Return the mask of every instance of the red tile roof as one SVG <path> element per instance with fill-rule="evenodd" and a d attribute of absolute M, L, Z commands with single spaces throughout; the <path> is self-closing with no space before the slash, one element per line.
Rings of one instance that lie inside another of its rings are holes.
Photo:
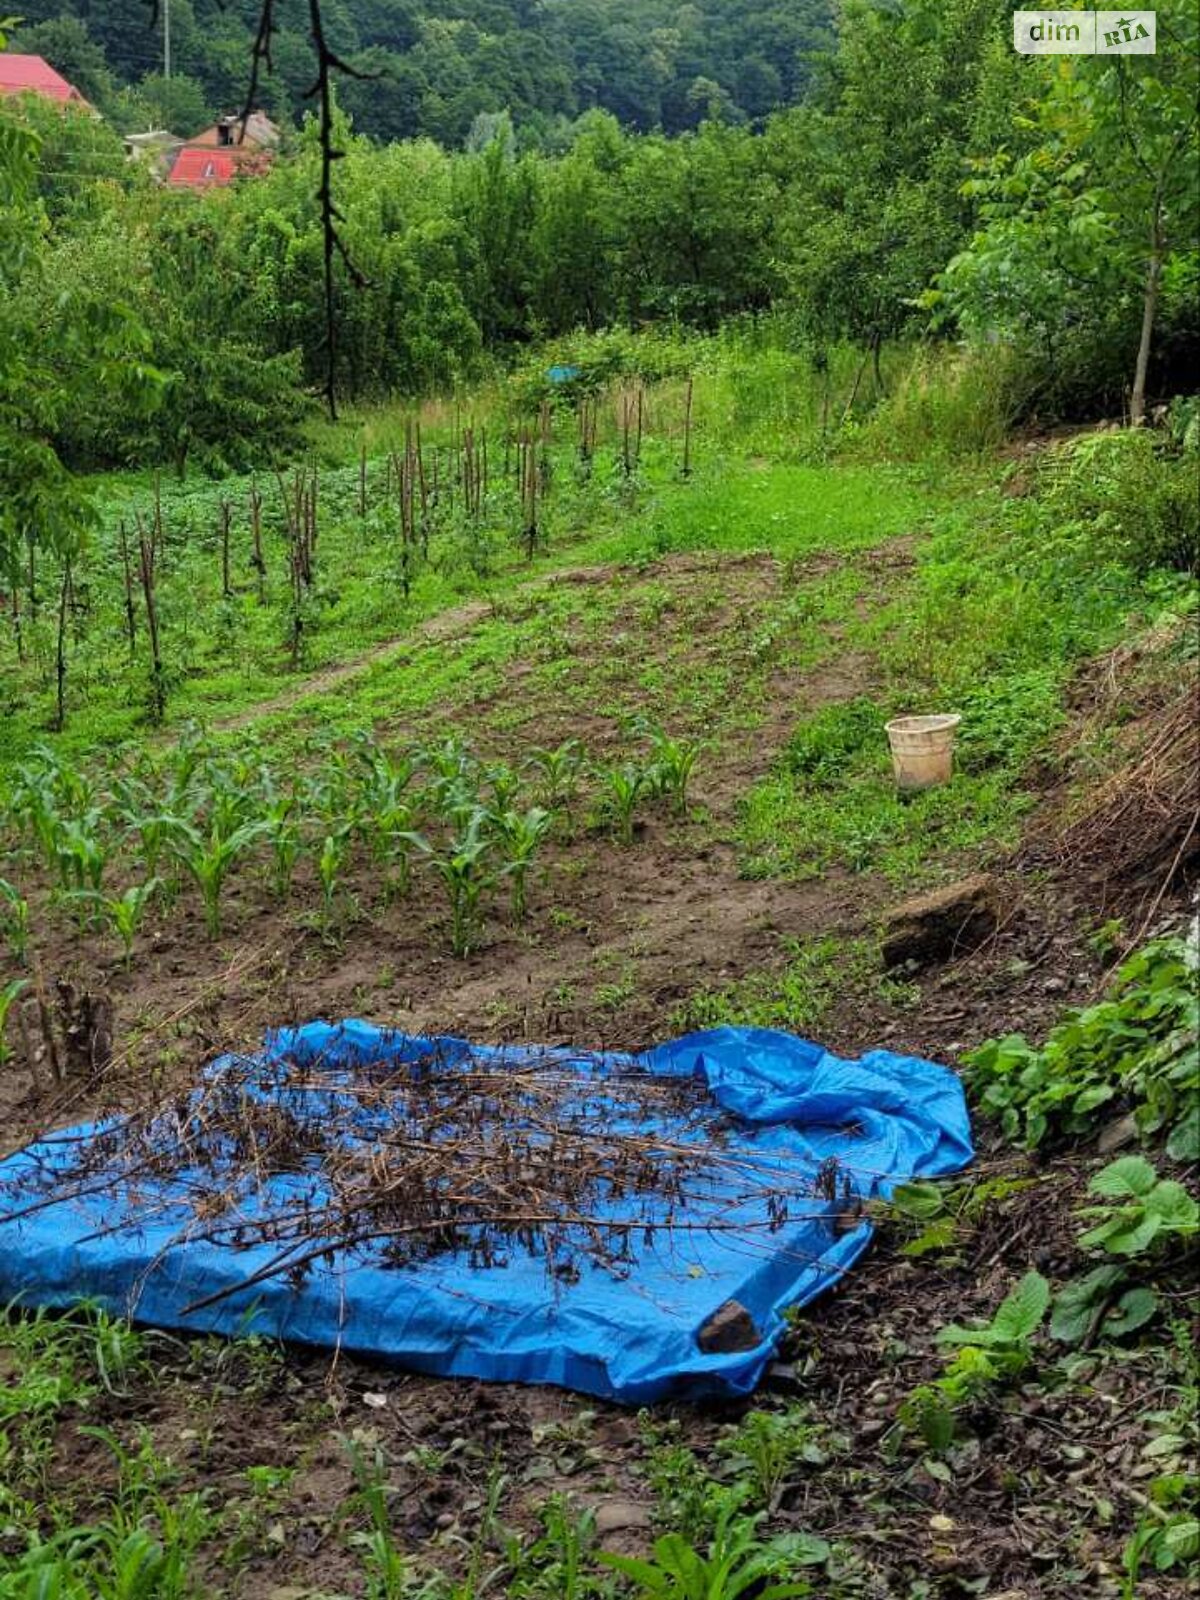
<path fill-rule="evenodd" d="M 197 188 L 226 185 L 231 182 L 237 169 L 237 161 L 226 151 L 184 146 L 179 152 L 168 176 L 168 185 Z"/>
<path fill-rule="evenodd" d="M 0 53 L 0 94 L 13 94 L 27 92 L 56 101 L 86 104 L 82 95 L 40 56 L 4 53 Z"/>

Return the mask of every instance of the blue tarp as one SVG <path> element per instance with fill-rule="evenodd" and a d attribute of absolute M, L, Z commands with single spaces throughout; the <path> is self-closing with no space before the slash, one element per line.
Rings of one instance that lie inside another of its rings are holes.
<path fill-rule="evenodd" d="M 150 1325 L 201 1332 L 256 1333 L 391 1361 L 423 1373 L 558 1385 L 628 1403 L 752 1391 L 773 1355 L 787 1311 L 825 1291 L 862 1254 L 872 1230 L 853 1202 L 887 1194 L 895 1182 L 956 1172 L 972 1159 L 969 1122 L 961 1087 L 953 1072 L 925 1061 L 878 1050 L 848 1061 L 784 1032 L 726 1027 L 688 1035 L 636 1055 L 577 1055 L 531 1047 L 488 1048 L 451 1038 L 420 1038 L 351 1021 L 276 1032 L 256 1057 L 221 1057 L 185 1106 L 148 1124 L 165 1153 L 195 1104 L 228 1079 L 237 1094 L 303 1106 L 361 1151 L 387 1135 L 390 1110 L 343 1091 L 351 1073 L 382 1062 L 416 1076 L 428 1059 L 454 1071 L 547 1074 L 578 1077 L 575 1118 L 604 1138 L 647 1135 L 669 1147 L 720 1153 L 671 1200 L 641 1197 L 637 1216 L 663 1226 L 634 1228 L 623 1260 L 598 1260 L 577 1248 L 566 1271 L 550 1247 L 512 1245 L 489 1265 L 465 1249 L 397 1262 L 377 1241 L 342 1245 L 289 1279 L 275 1274 L 194 1311 L 192 1302 L 243 1281 L 278 1256 L 279 1246 L 255 1234 L 255 1219 L 323 1190 L 322 1168 L 251 1176 L 231 1162 L 226 1232 L 212 1228 L 197 1196 L 221 1185 L 165 1161 L 160 1173 L 130 1170 L 117 1119 L 53 1135 L 0 1163 L 0 1297 L 55 1307 L 89 1298 Z M 705 1354 L 697 1335 L 729 1300 L 746 1309 L 760 1337 L 754 1347 Z M 629 1086 L 663 1080 L 694 1095 L 703 1115 L 666 1095 L 654 1114 Z M 609 1205 L 613 1224 L 630 1214 L 629 1200 Z"/>

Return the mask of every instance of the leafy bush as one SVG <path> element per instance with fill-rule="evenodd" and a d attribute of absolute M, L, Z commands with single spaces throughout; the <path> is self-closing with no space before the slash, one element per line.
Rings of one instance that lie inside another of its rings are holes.
<path fill-rule="evenodd" d="M 1145 429 L 1090 434 L 1053 453 L 1041 471 L 1041 500 L 1051 516 L 1083 531 L 1092 549 L 1110 559 L 1116 557 L 1136 572 L 1145 573 L 1162 566 L 1194 571 L 1200 564 L 1200 505 L 1196 493 L 1196 451 L 1193 445 L 1176 448 Z"/>
<path fill-rule="evenodd" d="M 865 746 L 875 744 L 882 750 L 884 714 L 869 697 L 858 697 L 852 700 L 823 707 L 794 733 L 784 752 L 783 765 L 793 775 L 806 777 L 819 786 L 833 786 L 853 757 Z"/>
<path fill-rule="evenodd" d="M 1032 1361 L 1031 1340 L 1043 1321 L 1050 1302 L 1050 1288 L 1044 1276 L 1030 1270 L 1008 1294 L 990 1323 L 972 1329 L 950 1324 L 937 1333 L 937 1343 L 956 1348 L 941 1377 L 914 1390 L 901 1405 L 899 1416 L 902 1426 L 919 1431 L 931 1449 L 945 1450 L 955 1438 L 957 1413 L 968 1404 L 980 1400 L 992 1387 L 1020 1376 Z"/>
<path fill-rule="evenodd" d="M 1033 1149 L 1048 1139 L 1078 1139 L 1094 1131 L 1098 1110 L 1128 1104 L 1143 1136 L 1166 1132 L 1168 1155 L 1182 1159 L 1194 1154 L 1200 1115 L 1200 1078 L 1195 1069 L 1200 1010 L 1196 981 L 1200 964 L 1195 930 L 1189 939 L 1174 937 L 1150 942 L 1120 968 L 1111 997 L 1064 1018 L 1038 1050 L 1019 1033 L 985 1043 L 965 1058 L 966 1078 L 984 1110 L 999 1116 L 1005 1134 Z"/>
<path fill-rule="evenodd" d="M 1125 1256 L 1141 1255 L 1169 1238 L 1190 1238 L 1200 1232 L 1200 1207 L 1179 1181 L 1160 1178 L 1154 1166 L 1142 1156 L 1132 1155 L 1117 1159 L 1094 1176 L 1089 1183 L 1089 1192 L 1107 1203 L 1086 1208 L 1082 1215 L 1099 1220 L 1078 1239 L 1082 1248 L 1099 1247 L 1109 1253 Z"/>
<path fill-rule="evenodd" d="M 1038 666 L 1023 672 L 987 679 L 957 695 L 955 708 L 963 717 L 957 740 L 956 757 L 961 770 L 972 772 L 995 766 L 1018 769 L 1065 719 L 1060 700 L 1060 672 L 1053 666 Z"/>

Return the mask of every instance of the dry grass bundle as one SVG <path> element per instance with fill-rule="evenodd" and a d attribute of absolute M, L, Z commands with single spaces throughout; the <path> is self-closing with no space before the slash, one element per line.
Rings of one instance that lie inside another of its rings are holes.
<path fill-rule="evenodd" d="M 1133 756 L 1087 793 L 1082 804 L 1058 833 L 1055 850 L 1060 862 L 1073 868 L 1103 869 L 1116 880 L 1134 884 L 1152 876 L 1165 888 L 1200 847 L 1200 697 L 1192 680 L 1170 706 L 1146 719 L 1149 734 Z"/>

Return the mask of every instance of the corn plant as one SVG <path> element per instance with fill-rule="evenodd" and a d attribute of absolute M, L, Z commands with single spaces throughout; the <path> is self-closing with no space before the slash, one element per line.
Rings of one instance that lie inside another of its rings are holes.
<path fill-rule="evenodd" d="M 287 805 L 280 808 L 272 808 L 264 820 L 264 827 L 272 852 L 272 886 L 277 899 L 286 899 L 290 892 L 295 866 L 300 854 L 302 841 L 299 827 L 290 815 L 292 797 L 288 797 Z"/>
<path fill-rule="evenodd" d="M 30 912 L 29 903 L 10 882 L 0 877 L 0 933 L 6 941 L 15 960 L 24 965 L 28 955 L 30 936 Z"/>
<path fill-rule="evenodd" d="M 109 854 L 96 829 L 99 819 L 98 813 L 92 812 L 80 820 L 68 820 L 60 822 L 55 843 L 55 860 L 63 887 L 99 891 Z"/>
<path fill-rule="evenodd" d="M 629 762 L 621 766 L 608 769 L 602 775 L 602 797 L 613 820 L 618 840 L 625 845 L 632 844 L 634 815 L 639 802 L 649 786 L 650 779 L 648 771 Z"/>
<path fill-rule="evenodd" d="M 577 796 L 584 765 L 584 751 L 579 739 L 569 738 L 553 749 L 537 749 L 530 754 L 529 763 L 539 774 L 539 796 L 542 803 L 552 811 L 561 809 L 569 813 Z"/>
<path fill-rule="evenodd" d="M 75 898 L 93 905 L 103 922 L 121 940 L 124 968 L 127 973 L 131 969 L 133 944 L 150 903 L 160 886 L 158 878 L 153 878 L 141 884 L 130 886 L 121 896 L 109 895 L 93 890 L 76 891 Z"/>
<path fill-rule="evenodd" d="M 490 792 L 490 799 L 494 812 L 498 814 L 510 811 L 513 807 L 521 787 L 519 775 L 506 763 L 501 762 L 487 766 L 482 775 L 483 781 Z"/>
<path fill-rule="evenodd" d="M 29 981 L 25 979 L 15 979 L 0 988 L 0 1066 L 5 1065 L 12 1055 L 5 1038 L 7 1020 L 10 1010 L 23 993 Z"/>
<path fill-rule="evenodd" d="M 512 810 L 505 811 L 496 818 L 497 837 L 504 855 L 501 873 L 509 879 L 512 891 L 512 914 L 515 922 L 522 923 L 527 916 L 527 875 L 534 856 L 548 833 L 552 822 L 551 813 L 543 808 L 533 807 L 523 812 Z"/>
<path fill-rule="evenodd" d="M 440 745 L 423 750 L 420 754 L 421 763 L 429 773 L 428 794 L 434 809 L 454 826 L 465 828 L 476 811 L 481 810 L 480 791 L 480 776 L 478 764 L 467 748 L 459 739 L 449 738 Z"/>
<path fill-rule="evenodd" d="M 395 1545 L 392 1529 L 392 1517 L 382 1451 L 375 1445 L 373 1459 L 368 1460 L 362 1445 L 352 1438 L 344 1440 L 358 1486 L 352 1503 L 367 1516 L 368 1529 L 353 1536 L 353 1541 L 362 1550 L 368 1600 L 402 1600 L 413 1593 L 409 1563 Z"/>
<path fill-rule="evenodd" d="M 477 808 L 467 820 L 461 833 L 440 853 L 423 835 L 414 833 L 410 836 L 414 847 L 427 856 L 431 866 L 443 882 L 450 902 L 452 951 L 461 959 L 469 953 L 482 927 L 482 904 L 485 893 L 494 885 L 495 875 L 489 860 L 491 841 L 487 830 L 488 814 L 483 808 Z"/>
<path fill-rule="evenodd" d="M 652 780 L 656 789 L 670 799 L 677 813 L 683 816 L 687 808 L 687 790 L 702 749 L 701 742 L 675 738 L 659 728 L 650 732 L 652 743 Z"/>
<path fill-rule="evenodd" d="M 317 871 L 322 890 L 322 921 L 327 928 L 332 924 L 334 908 L 342 871 L 347 859 L 349 847 L 349 831 L 344 826 L 325 835 L 317 861 Z"/>
<path fill-rule="evenodd" d="M 250 849 L 267 830 L 267 825 L 261 819 L 243 824 L 226 838 L 214 831 L 206 835 L 191 823 L 179 821 L 173 848 L 177 858 L 194 879 L 202 895 L 207 931 L 211 938 L 218 937 L 221 929 L 220 900 L 224 882 L 235 861 Z"/>

